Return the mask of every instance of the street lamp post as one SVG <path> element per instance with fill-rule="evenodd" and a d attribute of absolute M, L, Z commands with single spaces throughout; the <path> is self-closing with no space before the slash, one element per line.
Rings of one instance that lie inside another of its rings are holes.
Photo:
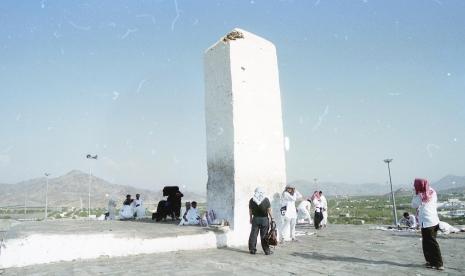
<path fill-rule="evenodd" d="M 391 174 L 390 169 L 390 161 L 391 163 L 393 159 L 385 159 L 384 162 L 387 163 L 389 176 L 391 192 L 391 199 L 393 206 L 394 226 L 395 224 L 396 226 L 398 221 L 397 216 L 396 205 L 395 198 L 393 190 Z"/>
<path fill-rule="evenodd" d="M 50 173 L 46 173 L 44 174 L 46 177 L 46 187 L 45 204 L 45 215 L 44 220 L 47 220 L 48 214 L 48 189 L 49 179 Z"/>
<path fill-rule="evenodd" d="M 92 166 L 90 166 L 89 169 L 89 178 L 88 195 L 88 217 L 90 220 L 90 216 L 91 200 L 91 191 L 92 173 Z M 92 156 L 91 154 L 87 154 L 86 157 L 86 158 L 90 160 L 92 159 L 97 160 L 98 156 L 96 155 Z"/>
<path fill-rule="evenodd" d="M 27 195 L 27 190 L 26 188 L 25 194 L 24 209 L 24 214 L 26 218 L 27 210 L 27 201 L 28 193 Z"/>

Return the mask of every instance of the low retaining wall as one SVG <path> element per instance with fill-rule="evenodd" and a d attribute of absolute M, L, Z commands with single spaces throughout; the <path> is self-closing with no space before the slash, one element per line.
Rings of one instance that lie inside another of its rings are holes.
<path fill-rule="evenodd" d="M 112 234 L 50 234 L 46 235 L 42 234 L 35 234 L 22 238 L 13 239 L 5 241 L 5 247 L 1 249 L 0 258 L 0 268 L 17 267 L 63 261 L 70 261 L 78 259 L 90 259 L 105 256 L 111 257 L 155 253 L 184 250 L 195 250 L 238 245 L 243 245 L 243 240 L 239 242 L 234 237 L 234 233 L 231 231 L 225 233 L 209 232 L 204 234 L 188 235 L 183 235 L 172 237 L 149 238 L 131 237 L 118 237 Z"/>

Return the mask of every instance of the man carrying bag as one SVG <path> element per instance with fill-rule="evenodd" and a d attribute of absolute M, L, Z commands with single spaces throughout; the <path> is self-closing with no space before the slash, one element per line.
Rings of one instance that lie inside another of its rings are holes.
<path fill-rule="evenodd" d="M 267 237 L 269 233 L 270 220 L 272 225 L 276 231 L 276 227 L 272 219 L 271 214 L 271 205 L 269 199 L 265 195 L 263 189 L 259 187 L 260 188 L 256 188 L 253 196 L 249 202 L 249 214 L 251 226 L 251 230 L 249 238 L 249 250 L 250 254 L 256 254 L 256 249 L 257 237 L 259 233 L 260 235 L 262 248 L 266 255 L 273 254 L 269 247 L 269 243 Z"/>

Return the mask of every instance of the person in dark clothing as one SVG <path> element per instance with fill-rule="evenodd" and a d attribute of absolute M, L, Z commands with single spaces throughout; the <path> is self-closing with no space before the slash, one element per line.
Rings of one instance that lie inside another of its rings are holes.
<path fill-rule="evenodd" d="M 171 216 L 173 220 L 179 220 L 180 218 L 180 211 L 182 203 L 181 204 L 181 199 L 184 195 L 178 190 L 180 189 L 176 186 L 174 187 L 168 187 L 171 188 L 166 190 L 166 191 L 168 195 L 166 207 L 168 208 L 168 212 L 166 213 Z"/>
<path fill-rule="evenodd" d="M 181 214 L 180 215 L 181 206 L 182 204 L 181 199 L 183 196 L 183 194 L 179 191 L 177 192 L 176 192 L 174 197 L 173 204 L 173 209 L 176 219 L 178 219 L 179 221 Z"/>
<path fill-rule="evenodd" d="M 257 237 L 259 233 L 260 235 L 262 248 L 266 255 L 270 255 L 272 253 L 266 240 L 265 241 L 265 236 L 269 229 L 269 222 L 271 218 L 271 205 L 269 199 L 266 197 L 262 188 L 256 188 L 254 195 L 249 202 L 249 213 L 251 226 L 251 230 L 248 243 L 249 249 L 250 254 L 256 254 L 256 249 Z"/>
<path fill-rule="evenodd" d="M 130 197 L 132 196 L 128 194 L 126 197 L 125 202 L 124 200 L 123 205 L 131 205 L 133 201 L 134 200 Z"/>
<path fill-rule="evenodd" d="M 315 210 L 314 217 L 314 225 L 315 229 L 320 229 L 320 224 L 324 217 L 323 216 L 323 212 L 324 210 L 322 202 L 320 197 L 320 193 L 317 191 L 315 191 L 312 196 L 311 198 L 314 205 Z"/>

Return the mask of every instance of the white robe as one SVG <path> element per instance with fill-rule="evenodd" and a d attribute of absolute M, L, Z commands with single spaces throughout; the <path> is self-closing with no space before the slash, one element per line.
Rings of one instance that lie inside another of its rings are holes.
<path fill-rule="evenodd" d="M 144 218 L 145 214 L 145 206 L 144 208 L 142 199 L 136 199 L 133 201 L 134 207 L 134 208 L 137 220 L 138 219 L 140 219 Z"/>
<path fill-rule="evenodd" d="M 191 207 L 187 212 L 185 218 L 182 218 L 181 221 L 179 225 L 199 225 L 200 223 L 200 219 L 197 208 L 195 208 Z"/>
<path fill-rule="evenodd" d="M 446 222 L 440 221 L 439 224 L 439 228 L 441 232 L 445 234 L 456 233 L 460 232 L 460 230 L 459 229 L 452 226 Z"/>
<path fill-rule="evenodd" d="M 134 210 L 132 206 L 133 205 L 123 205 L 122 209 L 120 211 L 120 219 L 130 219 L 134 218 Z"/>
<path fill-rule="evenodd" d="M 320 224 L 322 226 L 326 226 L 328 222 L 328 214 L 327 209 L 328 209 L 327 205 L 327 201 L 324 195 L 321 195 L 320 197 L 321 203 L 323 210 L 323 219 Z"/>
<path fill-rule="evenodd" d="M 108 203 L 108 211 L 109 215 L 107 219 L 109 220 L 113 220 L 115 219 L 116 207 L 116 202 L 112 199 L 110 199 Z"/>
<path fill-rule="evenodd" d="M 307 219 L 310 224 L 313 224 L 312 219 L 310 214 L 311 204 L 308 200 L 303 200 L 305 201 L 300 202 L 297 208 L 298 220 L 300 221 L 304 221 Z"/>
<path fill-rule="evenodd" d="M 303 196 L 296 190 L 295 190 L 293 195 L 292 195 L 286 191 L 283 194 L 281 201 L 282 202 L 281 206 L 286 206 L 285 214 L 281 216 L 282 218 L 282 227 L 280 232 L 281 236 L 281 240 L 288 241 L 295 238 L 295 228 L 297 217 L 297 212 L 295 204 L 297 199 L 299 199 Z"/>
<path fill-rule="evenodd" d="M 323 205 L 321 199 L 318 199 L 315 197 L 312 202 L 314 206 L 315 212 L 321 212 L 321 210 L 323 207 Z"/>

